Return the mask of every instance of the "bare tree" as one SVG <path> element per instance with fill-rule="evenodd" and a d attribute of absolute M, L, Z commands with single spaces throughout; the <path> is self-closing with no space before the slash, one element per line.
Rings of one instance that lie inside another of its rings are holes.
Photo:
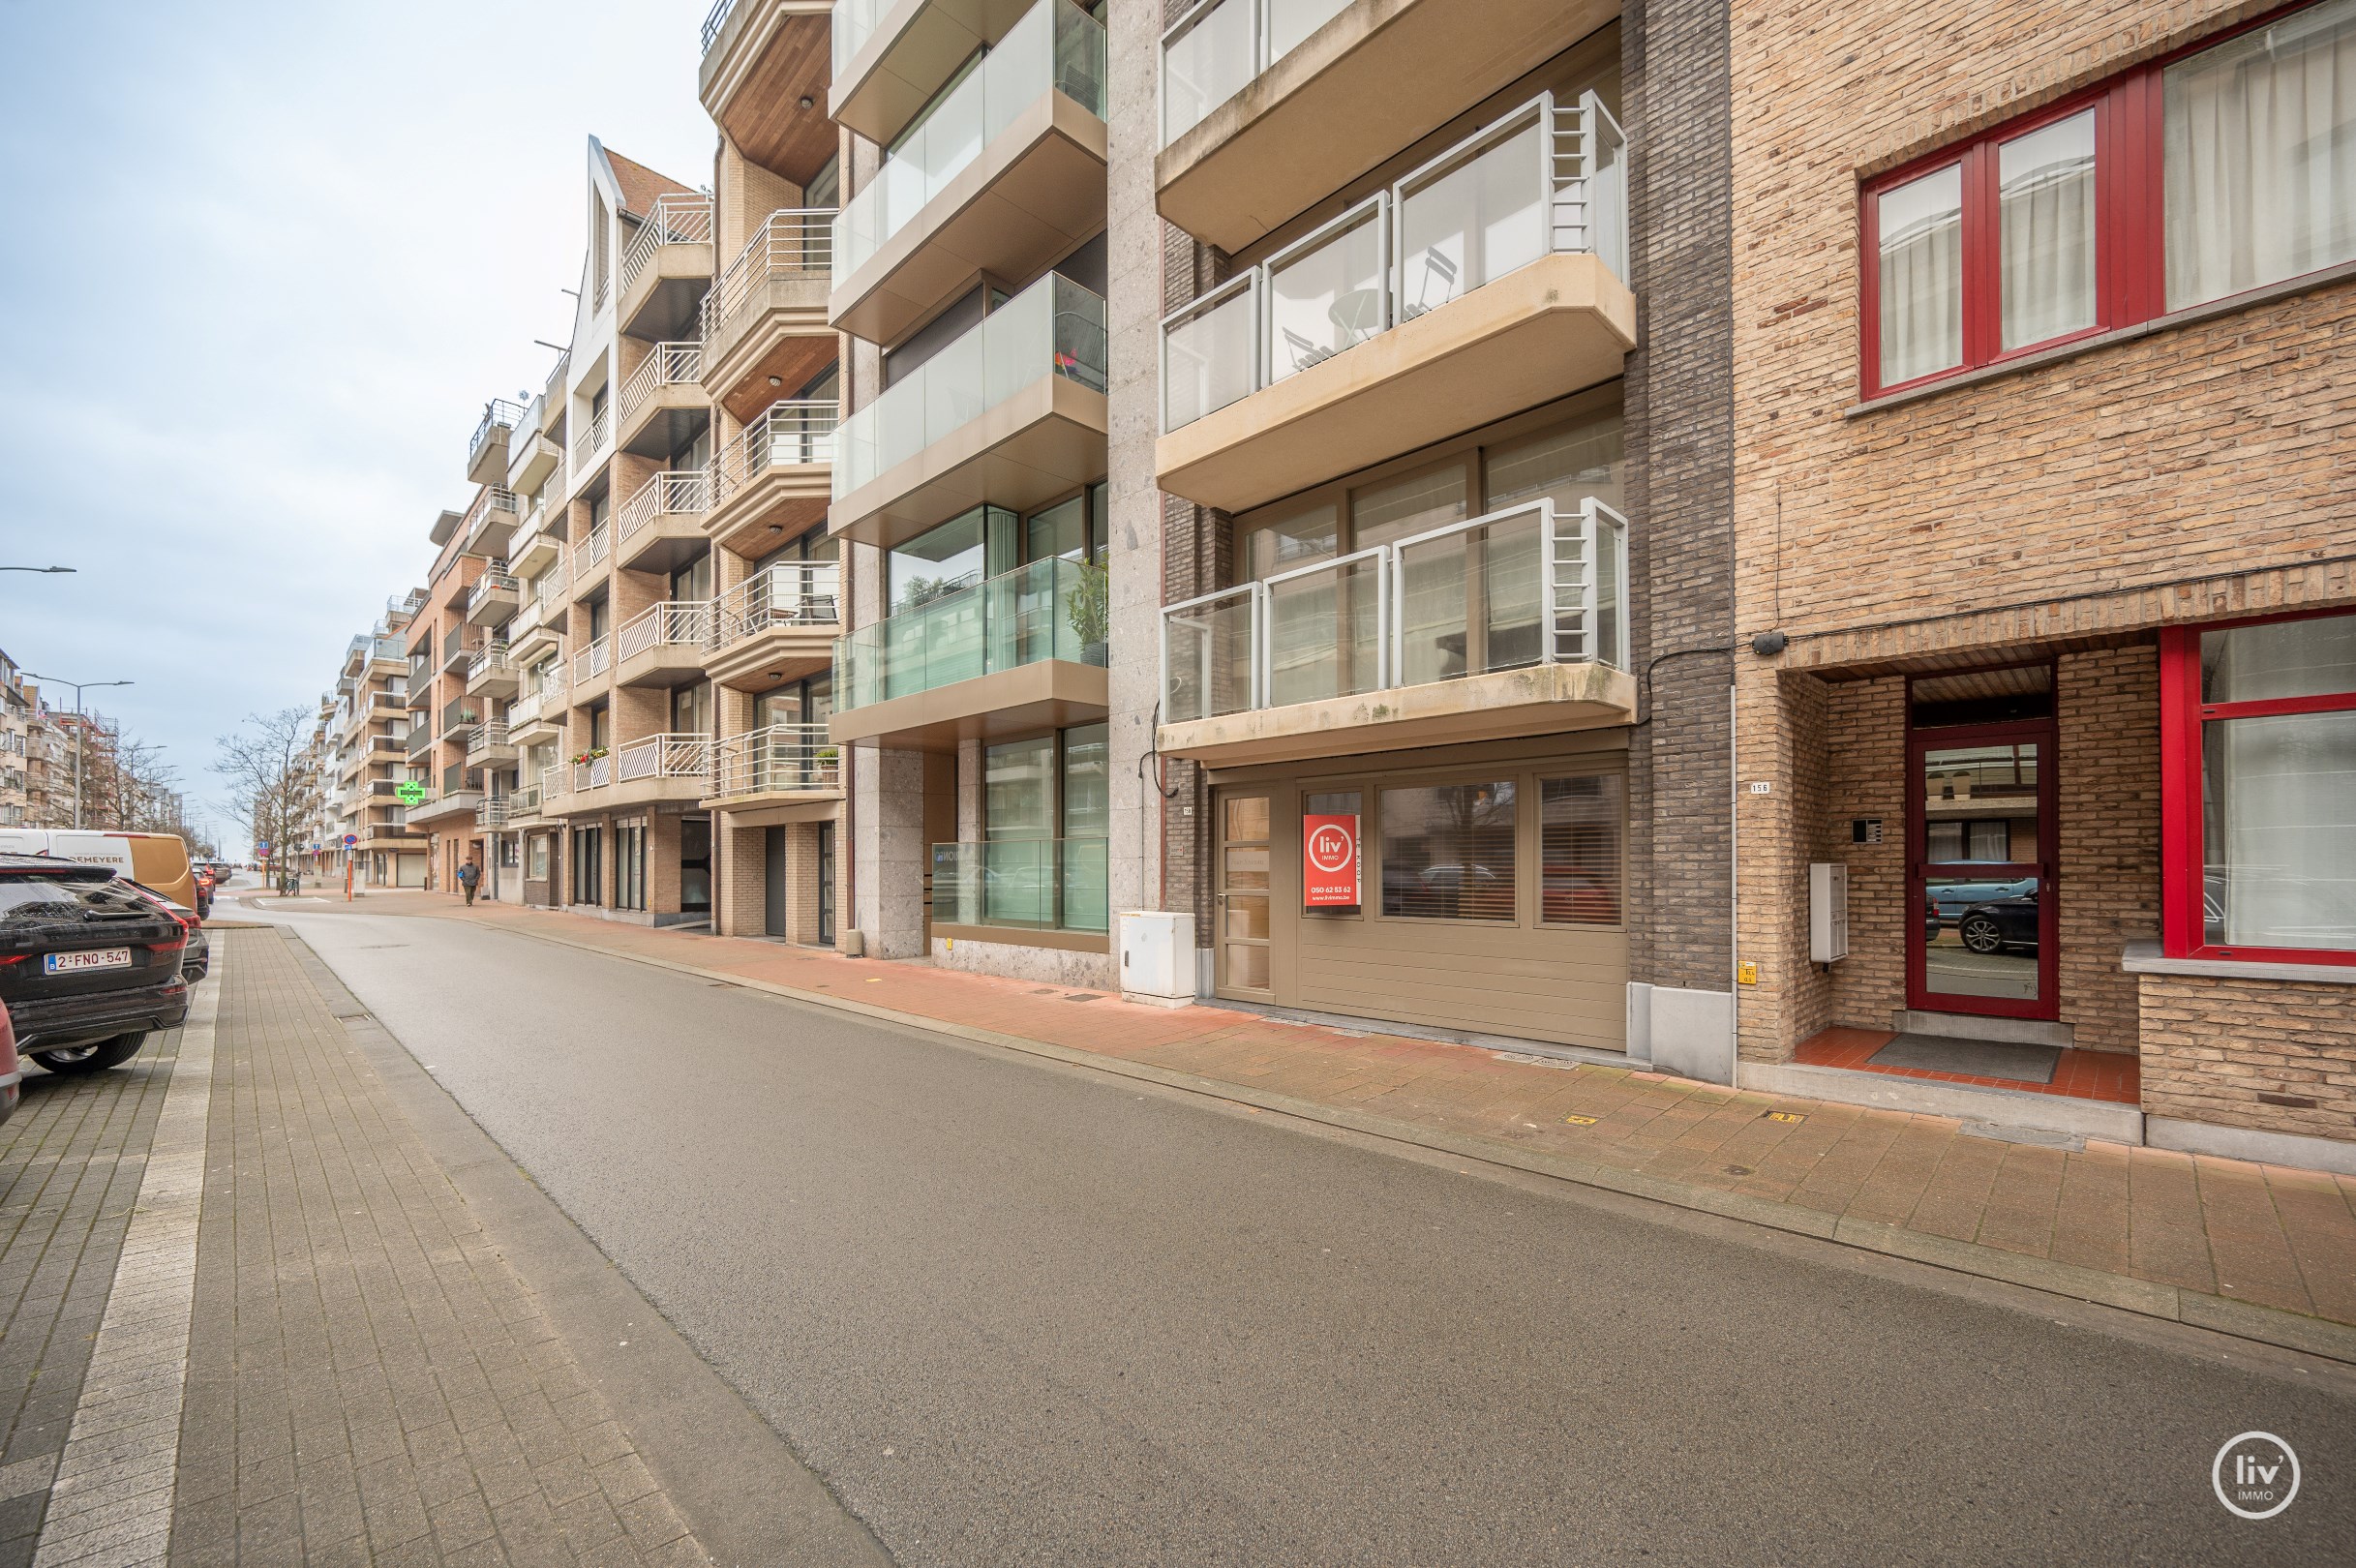
<path fill-rule="evenodd" d="M 292 846 L 307 833 L 316 817 L 317 778 L 307 749 L 314 721 L 313 709 L 300 706 L 250 716 L 238 733 L 221 738 L 212 769 L 229 784 L 233 813 L 249 829 L 257 845 L 268 845 L 273 862 L 293 864 Z"/>

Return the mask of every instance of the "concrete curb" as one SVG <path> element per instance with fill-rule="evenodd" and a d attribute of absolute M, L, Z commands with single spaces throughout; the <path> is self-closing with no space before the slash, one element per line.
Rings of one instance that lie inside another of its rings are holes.
<path fill-rule="evenodd" d="M 770 994 L 879 1021 L 1266 1110 L 1372 1136 L 1844 1246 L 2356 1365 L 2356 1327 L 2171 1285 L 1737 1193 L 1701 1188 L 1640 1172 L 1283 1096 L 1245 1086 L 777 983 L 503 924 L 491 927 L 535 940 Z M 1738 1100 L 1769 1100 L 1736 1092 Z"/>

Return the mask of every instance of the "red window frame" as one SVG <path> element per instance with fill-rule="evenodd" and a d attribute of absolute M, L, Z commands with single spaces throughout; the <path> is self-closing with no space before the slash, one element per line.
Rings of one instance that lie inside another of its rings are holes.
<path fill-rule="evenodd" d="M 2356 950 L 2211 945 L 2207 940 L 2205 916 L 2204 727 L 2209 722 L 2275 714 L 2356 710 L 2356 691 L 2317 696 L 2219 704 L 2201 702 L 2200 641 L 2205 633 L 2268 622 L 2356 616 L 2356 610 L 2294 613 L 2165 628 L 2160 633 L 2162 864 L 2162 947 L 2166 956 L 2356 967 Z"/>
<path fill-rule="evenodd" d="M 1861 396 L 1867 400 L 1938 382 L 2166 315 L 2162 72 L 2168 66 L 2325 0 L 2301 0 L 2217 33 L 2089 88 L 1861 183 L 1858 192 L 1860 302 L 1859 367 Z M 2004 143 L 2091 108 L 2096 112 L 2096 323 L 2083 330 L 2008 349 L 2002 347 L 1999 150 Z M 1878 196 L 1958 163 L 1962 167 L 1961 259 L 1961 363 L 1919 377 L 1886 384 L 1880 378 Z"/>

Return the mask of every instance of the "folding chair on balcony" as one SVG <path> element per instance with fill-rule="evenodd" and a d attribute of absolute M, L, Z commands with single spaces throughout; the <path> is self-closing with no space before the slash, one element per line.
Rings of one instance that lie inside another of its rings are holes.
<path fill-rule="evenodd" d="M 1403 319 L 1410 319 L 1450 301 L 1456 297 L 1456 285 L 1459 274 L 1458 264 L 1435 247 L 1427 247 L 1423 256 L 1423 271 L 1418 284 L 1416 300 L 1405 305 L 1402 314 Z M 1435 279 L 1441 286 L 1442 297 L 1436 301 L 1430 301 L 1429 294 Z"/>
<path fill-rule="evenodd" d="M 1316 344 L 1290 329 L 1280 329 L 1292 356 L 1292 370 L 1296 373 L 1306 370 L 1334 356 L 1335 350 Z"/>

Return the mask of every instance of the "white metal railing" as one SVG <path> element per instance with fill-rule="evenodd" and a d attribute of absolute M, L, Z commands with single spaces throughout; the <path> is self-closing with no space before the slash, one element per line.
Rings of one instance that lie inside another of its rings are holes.
<path fill-rule="evenodd" d="M 619 276 L 619 288 L 625 296 L 634 281 L 662 246 L 678 243 L 710 243 L 713 238 L 713 198 L 707 193 L 666 193 L 656 197 L 649 212 L 642 221 L 623 253 Z"/>
<path fill-rule="evenodd" d="M 563 600 L 568 575 L 564 558 L 560 556 L 551 562 L 533 583 L 533 596 L 543 618 L 549 610 Z"/>
<path fill-rule="evenodd" d="M 480 533 L 494 513 L 502 511 L 512 515 L 520 514 L 521 508 L 519 498 L 514 492 L 498 486 L 485 486 L 469 508 L 464 520 L 464 536 L 470 540 Z"/>
<path fill-rule="evenodd" d="M 574 793 L 606 786 L 613 779 L 613 758 L 608 754 L 591 756 L 574 761 L 572 773 L 571 788 Z"/>
<path fill-rule="evenodd" d="M 575 553 L 572 579 L 577 582 L 606 559 L 610 552 L 611 536 L 611 522 L 601 522 L 594 526 L 581 549 Z"/>
<path fill-rule="evenodd" d="M 1551 664 L 1591 662 L 1628 667 L 1627 522 L 1616 510 L 1591 497 L 1568 513 L 1542 499 L 1171 605 L 1162 613 L 1161 687 L 1163 721 L 1179 722 Z"/>
<path fill-rule="evenodd" d="M 619 418 L 626 427 L 636 413 L 662 387 L 683 384 L 694 385 L 700 381 L 702 353 L 700 342 L 667 342 L 655 344 L 623 384 L 619 397 Z"/>
<path fill-rule="evenodd" d="M 1105 113 L 1106 36 L 1103 24 L 1068 0 L 1038 0 L 961 79 L 928 105 L 921 117 L 901 134 L 872 178 L 845 203 L 833 222 L 832 277 L 837 288 L 984 151 L 1031 105 L 1058 91 L 1100 118 Z"/>
<path fill-rule="evenodd" d="M 595 410 L 575 440 L 573 468 L 579 472 L 591 467 L 594 456 L 608 444 L 612 426 L 613 409 L 610 403 Z"/>
<path fill-rule="evenodd" d="M 541 805 L 542 790 L 538 783 L 520 785 L 503 798 L 507 803 L 507 815 L 510 820 L 525 818 L 536 815 Z"/>
<path fill-rule="evenodd" d="M 613 648 L 611 638 L 599 637 L 589 644 L 576 654 L 572 670 L 572 678 L 575 684 L 584 683 L 605 674 L 611 667 Z"/>
<path fill-rule="evenodd" d="M 714 501 L 753 482 L 772 467 L 832 464 L 840 405 L 835 401 L 788 399 L 775 402 L 724 446 L 716 471 Z"/>
<path fill-rule="evenodd" d="M 710 476 L 706 470 L 667 470 L 651 475 L 625 502 L 614 520 L 616 543 L 625 542 L 661 516 L 699 516 L 709 509 Z"/>
<path fill-rule="evenodd" d="M 722 739 L 715 747 L 715 796 L 732 797 L 770 793 L 827 792 L 841 789 L 840 750 L 829 738 L 827 724 L 820 722 L 780 724 Z"/>
<path fill-rule="evenodd" d="M 1622 133 L 1591 90 L 1570 105 L 1545 94 L 1493 123 L 1221 286 L 1163 317 L 1161 351 L 1162 429 L 1169 432 L 1314 365 L 1551 254 L 1590 251 L 1625 281 L 1627 235 Z"/>
<path fill-rule="evenodd" d="M 511 744 L 509 737 L 510 724 L 505 721 L 484 721 L 469 727 L 465 735 L 465 750 L 469 757 L 481 755 L 495 748 Z"/>
<path fill-rule="evenodd" d="M 707 293 L 702 306 L 702 344 L 710 347 L 740 313 L 757 302 L 771 280 L 816 276 L 831 282 L 832 208 L 780 209 L 766 218 Z"/>
<path fill-rule="evenodd" d="M 561 698 L 566 688 L 566 669 L 561 657 L 550 659 L 531 668 L 525 673 L 525 680 L 529 694 L 545 705 L 550 699 Z"/>
<path fill-rule="evenodd" d="M 1161 145 L 1167 145 L 1280 60 L 1348 4 L 1348 0 L 1202 0 L 1163 33 L 1160 52 L 1162 121 Z"/>
<path fill-rule="evenodd" d="M 519 580 L 500 563 L 495 563 L 479 576 L 469 588 L 467 603 L 469 612 L 478 608 L 492 594 L 502 590 L 520 593 L 521 588 Z"/>
<path fill-rule="evenodd" d="M 616 637 L 616 659 L 622 662 L 657 647 L 689 647 L 701 649 L 711 643 L 714 606 L 711 600 L 665 601 L 651 606 L 621 627 Z"/>
<path fill-rule="evenodd" d="M 489 676 L 511 668 L 508 656 L 509 645 L 504 641 L 492 641 L 475 649 L 468 657 L 466 668 L 466 680 L 470 684 Z"/>
<path fill-rule="evenodd" d="M 841 422 L 837 432 L 831 494 L 837 500 L 1050 375 L 1062 376 L 1101 394 L 1106 387 L 1107 343 L 1104 300 L 1062 274 L 1048 273 L 1021 290 Z"/>
<path fill-rule="evenodd" d="M 781 562 L 757 571 L 719 598 L 713 633 L 715 647 L 726 646 L 772 626 L 833 627 L 839 620 L 840 567 L 832 561 Z"/>
<path fill-rule="evenodd" d="M 647 778 L 710 778 L 713 741 L 707 735 L 687 733 L 663 733 L 625 743 L 619 748 L 615 756 L 615 780 L 623 782 Z"/>
<path fill-rule="evenodd" d="M 483 415 L 469 441 L 468 466 L 469 469 L 498 431 L 514 429 L 524 417 L 525 410 L 523 407 L 508 400 L 496 398 L 487 402 Z"/>
<path fill-rule="evenodd" d="M 565 765 L 561 763 L 553 763 L 543 767 L 540 773 L 539 793 L 543 801 L 553 800 L 566 792 L 566 773 Z"/>

